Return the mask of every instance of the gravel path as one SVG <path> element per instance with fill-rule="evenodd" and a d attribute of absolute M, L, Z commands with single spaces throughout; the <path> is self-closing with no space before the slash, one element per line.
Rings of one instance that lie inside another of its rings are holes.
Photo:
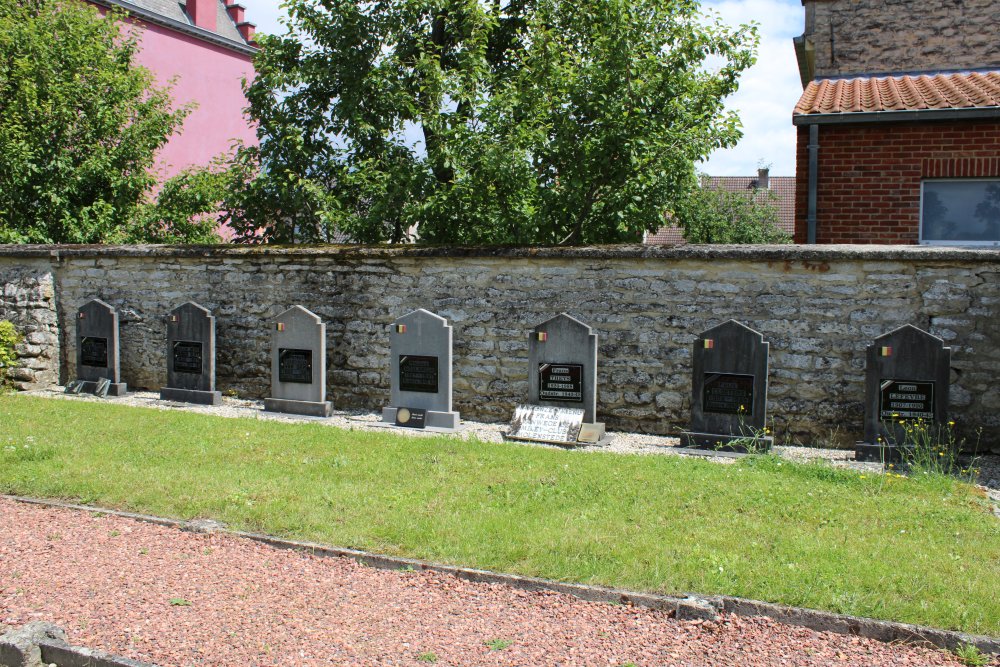
<path fill-rule="evenodd" d="M 122 518 L 24 504 L 0 498 L 0 624 L 18 625 L 37 620 L 51 621 L 67 630 L 69 642 L 164 666 L 349 665 L 615 665 L 657 666 L 850 665 L 873 667 L 885 665 L 960 665 L 945 652 L 813 631 L 764 620 L 724 616 L 721 622 L 677 621 L 653 610 L 587 602 L 552 592 L 529 593 L 498 585 L 472 583 L 436 573 L 378 571 L 344 559 L 323 559 L 221 534 L 196 534 Z"/>

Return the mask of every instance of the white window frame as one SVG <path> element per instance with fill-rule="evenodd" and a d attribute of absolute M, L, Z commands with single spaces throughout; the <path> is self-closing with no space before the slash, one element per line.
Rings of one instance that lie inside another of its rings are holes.
<path fill-rule="evenodd" d="M 1000 246 L 1000 239 L 992 241 L 950 240 L 924 239 L 924 220 L 923 222 L 925 184 L 937 182 L 983 182 L 1000 184 L 1000 177 L 985 177 L 967 178 L 927 178 L 921 180 L 920 189 L 919 214 L 919 243 L 923 245 L 995 247 Z"/>

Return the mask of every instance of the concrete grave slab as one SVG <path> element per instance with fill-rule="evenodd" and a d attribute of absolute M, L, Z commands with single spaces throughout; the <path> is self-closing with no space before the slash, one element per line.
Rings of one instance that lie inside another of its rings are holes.
<path fill-rule="evenodd" d="M 207 309 L 193 302 L 188 302 L 172 310 L 167 319 L 167 386 L 160 390 L 161 399 L 209 405 L 220 405 L 222 401 L 221 392 L 215 390 L 215 319 Z"/>
<path fill-rule="evenodd" d="M 891 463 L 899 462 L 902 457 L 901 445 L 905 442 L 904 431 L 907 424 L 920 419 L 933 428 L 947 422 L 951 360 L 951 348 L 946 346 L 941 338 L 908 324 L 878 337 L 866 349 L 865 406 L 865 440 L 855 446 L 855 460 Z"/>
<path fill-rule="evenodd" d="M 452 432 L 459 427 L 460 419 L 459 412 L 453 411 L 452 382 L 453 350 L 453 331 L 446 319 L 424 309 L 418 309 L 401 317 L 391 325 L 390 334 L 391 359 L 390 363 L 391 405 L 382 409 L 383 423 L 397 424 L 400 409 L 405 409 L 407 414 L 422 410 L 425 420 L 423 426 Z"/>
<path fill-rule="evenodd" d="M 694 344 L 690 432 L 682 433 L 681 446 L 745 452 L 747 445 L 766 450 L 773 444 L 773 438 L 765 436 L 769 346 L 761 334 L 734 320 L 729 320 L 700 334 Z"/>
<path fill-rule="evenodd" d="M 77 379 L 83 382 L 79 391 L 95 393 L 103 380 L 107 381 L 108 387 L 106 393 L 113 396 L 121 396 L 127 393 L 127 384 L 121 381 L 120 370 L 119 321 L 117 311 L 110 305 L 99 299 L 92 299 L 77 310 L 76 327 L 77 338 L 76 355 Z"/>
<path fill-rule="evenodd" d="M 323 417 L 329 417 L 332 413 L 332 403 L 326 400 L 326 326 L 319 317 L 302 306 L 296 305 L 281 313 L 272 321 L 271 378 L 271 397 L 265 399 L 265 410 L 269 411 Z"/>

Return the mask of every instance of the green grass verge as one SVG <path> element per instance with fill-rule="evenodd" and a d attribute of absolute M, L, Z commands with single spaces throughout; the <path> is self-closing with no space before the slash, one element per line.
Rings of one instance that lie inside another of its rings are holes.
<path fill-rule="evenodd" d="M 291 424 L 18 396 L 0 397 L 0 492 L 40 497 L 56 497 L 172 517 L 221 519 L 235 528 L 391 554 L 542 577 L 669 593 L 723 594 L 998 636 L 1000 630 L 1000 524 L 976 488 L 940 476 L 911 480 L 859 474 L 822 465 L 797 465 L 770 457 L 745 459 L 731 466 L 681 458 L 593 454 L 443 438 L 409 438 L 393 432 L 346 431 L 315 424 Z"/>

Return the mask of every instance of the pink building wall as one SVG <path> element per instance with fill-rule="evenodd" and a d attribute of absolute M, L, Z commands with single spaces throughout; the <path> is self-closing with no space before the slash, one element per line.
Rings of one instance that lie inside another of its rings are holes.
<path fill-rule="evenodd" d="M 198 105 L 188 116 L 180 129 L 159 154 L 160 179 L 164 180 L 188 167 L 208 165 L 213 158 L 223 153 L 229 153 L 235 140 L 241 140 L 248 144 L 256 144 L 256 133 L 243 112 L 247 104 L 241 85 L 242 78 L 252 79 L 254 75 L 251 56 L 228 49 L 166 27 L 135 21 L 141 46 L 136 63 L 151 69 L 160 85 L 166 85 L 176 76 L 171 95 L 178 106 L 193 101 Z"/>

